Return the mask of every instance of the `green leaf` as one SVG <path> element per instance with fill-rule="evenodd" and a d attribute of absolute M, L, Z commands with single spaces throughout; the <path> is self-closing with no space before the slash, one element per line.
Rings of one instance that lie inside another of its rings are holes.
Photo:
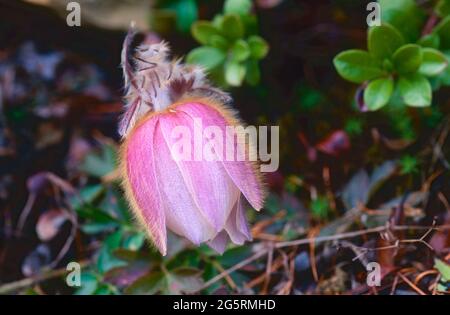
<path fill-rule="evenodd" d="M 399 80 L 399 89 L 403 100 L 407 105 L 415 107 L 423 107 L 431 105 L 432 97 L 432 91 L 431 86 L 429 82 L 425 77 L 421 75 L 416 73 L 408 76 L 401 76 Z"/>
<path fill-rule="evenodd" d="M 225 14 L 235 14 L 244 15 L 249 14 L 252 6 L 252 1 L 250 0 L 226 0 L 224 6 L 224 10 Z"/>
<path fill-rule="evenodd" d="M 325 197 L 319 196 L 311 202 L 310 206 L 313 217 L 317 218 L 318 219 L 326 219 L 328 216 L 330 212 L 330 208 L 328 199 Z"/>
<path fill-rule="evenodd" d="M 174 294 L 189 293 L 193 293 L 199 290 L 203 284 L 203 280 L 201 276 L 202 271 L 194 268 L 185 267 L 180 267 L 169 272 L 168 278 L 170 293 Z"/>
<path fill-rule="evenodd" d="M 81 231 L 82 231 L 86 234 L 93 235 L 91 234 L 96 234 L 108 231 L 110 231 L 118 227 L 120 225 L 116 222 L 114 222 L 110 221 L 112 222 L 107 222 L 99 223 L 101 222 L 86 223 L 81 226 Z"/>
<path fill-rule="evenodd" d="M 197 5 L 195 0 L 176 0 L 174 1 L 170 1 L 167 6 L 163 7 L 172 10 L 176 13 L 176 26 L 179 31 L 184 33 L 189 32 L 192 24 L 197 20 L 198 16 L 198 10 Z"/>
<path fill-rule="evenodd" d="M 394 80 L 390 77 L 388 78 L 383 78 L 374 80 L 368 84 L 364 92 L 364 101 L 368 108 L 370 110 L 374 111 L 379 109 L 386 105 L 389 101 L 393 93 L 394 87 Z"/>
<path fill-rule="evenodd" d="M 244 34 L 244 26 L 239 15 L 234 14 L 230 14 L 223 17 L 221 28 L 222 33 L 229 39 L 234 40 L 242 38 Z"/>
<path fill-rule="evenodd" d="M 267 54 L 269 50 L 269 46 L 265 40 L 259 36 L 253 35 L 255 36 L 250 36 L 247 41 L 250 48 L 251 56 L 253 58 L 259 60 L 259 59 L 263 59 Z"/>
<path fill-rule="evenodd" d="M 246 73 L 246 68 L 243 64 L 233 61 L 228 61 L 225 65 L 225 78 L 227 83 L 231 86 L 239 86 L 241 85 Z"/>
<path fill-rule="evenodd" d="M 426 18 L 425 12 L 418 6 L 415 0 L 378 0 L 381 7 L 381 14 L 382 22 L 389 23 L 400 31 L 407 42 L 416 42 L 421 34 L 422 28 Z"/>
<path fill-rule="evenodd" d="M 366 51 L 358 50 L 349 50 L 340 53 L 335 57 L 333 62 L 338 73 L 345 79 L 352 82 L 357 83 L 362 83 L 365 81 L 374 79 L 383 75 L 384 71 L 382 70 L 379 62 Z"/>
<path fill-rule="evenodd" d="M 248 44 L 244 40 L 240 39 L 236 41 L 231 49 L 232 59 L 239 62 L 242 61 L 246 60 L 250 55 L 250 49 Z"/>
<path fill-rule="evenodd" d="M 448 16 L 438 24 L 435 28 L 433 33 L 438 34 L 440 38 L 440 49 L 442 50 L 446 50 L 450 49 L 450 16 Z"/>
<path fill-rule="evenodd" d="M 206 47 L 202 46 L 204 47 L 199 47 L 192 50 L 186 57 L 187 63 L 194 64 L 198 64 L 203 66 L 207 70 L 212 69 L 224 62 L 226 56 L 224 52 L 216 48 L 210 47 Z"/>
<path fill-rule="evenodd" d="M 436 11 L 441 18 L 443 18 L 449 15 L 450 15 L 450 0 L 440 0 L 437 5 L 436 7 Z"/>
<path fill-rule="evenodd" d="M 422 50 L 420 46 L 415 44 L 407 44 L 398 49 L 394 54 L 393 58 L 394 66 L 398 72 L 402 74 L 416 72 L 419 68 L 422 62 Z"/>
<path fill-rule="evenodd" d="M 212 35 L 209 39 L 208 43 L 209 45 L 210 46 L 218 49 L 223 51 L 227 51 L 229 46 L 229 42 L 223 36 L 219 35 Z"/>
<path fill-rule="evenodd" d="M 103 243 L 103 245 L 100 250 L 97 260 L 97 267 L 100 273 L 105 273 L 113 268 L 122 266 L 126 264 L 126 263 L 119 259 L 114 256 L 113 253 L 114 250 L 120 247 L 120 245 L 122 238 L 122 232 L 119 230 L 108 236 Z"/>
<path fill-rule="evenodd" d="M 450 265 L 443 261 L 439 259 L 435 258 L 435 263 L 434 268 L 436 268 L 439 272 L 441 275 L 442 280 L 444 280 L 444 282 L 450 281 Z"/>
<path fill-rule="evenodd" d="M 139 295 L 146 294 L 154 294 L 161 290 L 161 289 L 165 284 L 165 276 L 163 272 L 157 271 L 159 272 L 153 272 L 144 276 L 139 278 L 125 290 L 126 295 L 127 294 Z"/>
<path fill-rule="evenodd" d="M 416 157 L 409 155 L 405 155 L 399 160 L 400 168 L 400 174 L 405 175 L 418 173 L 419 169 L 418 167 L 419 163 L 418 159 Z"/>
<path fill-rule="evenodd" d="M 97 289 L 98 285 L 98 281 L 97 277 L 93 274 L 92 273 L 82 272 L 80 278 L 81 286 L 80 288 L 76 290 L 75 295 L 92 295 Z"/>
<path fill-rule="evenodd" d="M 247 61 L 246 67 L 247 67 L 246 71 L 246 75 L 245 79 L 248 84 L 254 86 L 258 84 L 260 80 L 260 71 L 259 66 L 257 61 L 253 59 Z"/>
<path fill-rule="evenodd" d="M 131 235 L 124 240 L 124 248 L 131 250 L 137 251 L 138 250 L 142 247 L 145 241 L 145 233 L 141 232 L 139 233 L 138 233 Z"/>
<path fill-rule="evenodd" d="M 81 166 L 81 170 L 92 176 L 97 177 L 101 177 L 110 173 L 114 171 L 116 167 L 116 161 L 117 161 L 115 149 L 110 145 L 106 145 L 102 147 L 100 152 L 96 152 L 88 154 L 84 160 Z"/>
<path fill-rule="evenodd" d="M 218 35 L 220 32 L 211 22 L 207 21 L 198 21 L 193 24 L 191 28 L 192 36 L 200 43 L 204 45 L 207 45 L 213 35 Z"/>
<path fill-rule="evenodd" d="M 423 36 L 417 43 L 423 47 L 426 47 L 438 49 L 440 45 L 440 38 L 438 34 L 434 33 Z"/>
<path fill-rule="evenodd" d="M 439 81 L 444 85 L 446 86 L 450 86 L 450 67 L 449 65 L 439 77 Z M 445 54 L 447 60 L 447 64 L 448 62 L 450 65 L 450 53 L 446 53 L 448 54 Z"/>
<path fill-rule="evenodd" d="M 392 26 L 388 24 L 377 26 L 370 28 L 368 38 L 368 49 L 371 54 L 376 58 L 382 60 L 391 58 L 395 51 L 404 44 L 404 40 L 401 34 L 397 29 Z"/>
<path fill-rule="evenodd" d="M 426 76 L 436 76 L 442 73 L 448 66 L 448 62 L 446 56 L 439 51 L 435 49 L 429 48 L 425 48 L 421 51 L 423 51 L 423 61 L 419 69 L 420 73 Z"/>
<path fill-rule="evenodd" d="M 216 14 L 218 15 L 215 15 L 211 22 L 212 22 L 212 23 L 216 28 L 221 29 L 222 24 L 224 16 L 220 14 Z"/>
<path fill-rule="evenodd" d="M 79 207 L 83 206 L 83 204 L 87 203 L 91 203 L 95 201 L 105 190 L 104 186 L 100 184 L 95 184 L 97 185 L 92 185 L 86 186 L 80 189 L 79 193 L 71 198 L 70 201 L 71 207 L 77 210 L 78 210 Z"/>

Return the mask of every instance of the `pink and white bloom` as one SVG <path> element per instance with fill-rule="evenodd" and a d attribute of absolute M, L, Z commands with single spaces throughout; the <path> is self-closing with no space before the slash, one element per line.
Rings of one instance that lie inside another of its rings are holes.
<path fill-rule="evenodd" d="M 253 161 L 228 160 L 221 157 L 215 160 L 175 159 L 171 151 L 177 143 L 172 132 L 177 126 L 183 126 L 194 133 L 194 122 L 201 118 L 203 129 L 212 126 L 221 130 L 224 137 L 229 137 L 226 132 L 227 126 L 236 126 L 240 123 L 223 103 L 228 99 L 228 95 L 210 86 L 199 69 L 168 61 L 159 53 L 168 51 L 167 46 L 150 45 L 138 48 L 136 67 L 135 71 L 124 59 L 127 80 L 130 84 L 127 96 L 128 110 L 121 123 L 121 128 L 124 139 L 121 150 L 121 172 L 126 196 L 137 219 L 146 229 L 150 238 L 163 256 L 167 254 L 167 229 L 187 239 L 196 245 L 206 243 L 220 253 L 224 251 L 229 240 L 240 245 L 252 238 L 245 215 L 246 200 L 256 211 L 262 208 L 264 199 L 260 175 Z M 235 151 L 249 149 L 239 147 L 243 144 L 234 141 Z M 201 138 L 206 142 L 216 140 Z M 148 91 L 141 87 L 151 87 Z M 233 139 L 225 138 L 221 142 Z M 124 51 L 128 50 L 127 43 Z"/>

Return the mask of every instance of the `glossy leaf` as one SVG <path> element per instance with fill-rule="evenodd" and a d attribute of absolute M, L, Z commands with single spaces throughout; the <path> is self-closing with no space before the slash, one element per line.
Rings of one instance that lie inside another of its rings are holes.
<path fill-rule="evenodd" d="M 224 12 L 227 14 L 237 14 L 244 15 L 249 13 L 251 9 L 252 5 L 252 1 L 250 0 L 226 0 L 224 6 Z"/>
<path fill-rule="evenodd" d="M 188 55 L 186 59 L 188 63 L 202 65 L 206 70 L 212 69 L 216 67 L 222 63 L 225 59 L 225 53 L 217 48 L 209 47 L 199 47 L 192 50 Z"/>
<path fill-rule="evenodd" d="M 436 76 L 442 73 L 448 66 L 448 62 L 446 56 L 439 51 L 435 49 L 429 48 L 424 48 L 423 51 L 423 61 L 419 69 L 420 73 L 426 76 Z"/>
<path fill-rule="evenodd" d="M 416 72 L 419 68 L 422 62 L 422 50 L 419 45 L 411 44 L 407 44 L 398 49 L 395 53 L 393 57 L 393 61 L 395 69 L 401 74 L 408 73 Z"/>
<path fill-rule="evenodd" d="M 246 69 L 244 65 L 240 63 L 232 61 L 230 61 L 226 63 L 225 68 L 225 78 L 227 83 L 232 86 L 239 86 L 241 85 L 244 78 L 245 77 Z"/>
<path fill-rule="evenodd" d="M 212 36 L 217 35 L 221 32 L 213 25 L 213 24 L 208 21 L 198 21 L 193 24 L 191 29 L 192 35 L 198 42 L 204 45 L 207 45 L 210 41 Z"/>
<path fill-rule="evenodd" d="M 250 55 L 250 48 L 246 41 L 245 41 L 241 39 L 236 41 L 231 49 L 232 57 L 232 59 L 239 62 L 242 61 L 246 60 Z"/>
<path fill-rule="evenodd" d="M 258 60 L 263 58 L 268 54 L 269 50 L 269 46 L 265 40 L 259 36 L 253 35 L 255 36 L 250 36 L 247 41 L 250 48 L 251 56 L 253 58 Z"/>
<path fill-rule="evenodd" d="M 368 84 L 364 92 L 364 101 L 368 109 L 374 111 L 379 109 L 386 105 L 389 101 L 393 93 L 394 87 L 394 80 L 390 77 L 388 78 L 383 78 L 374 80 Z"/>
<path fill-rule="evenodd" d="M 384 73 L 381 67 L 379 62 L 366 51 L 358 50 L 349 50 L 341 53 L 337 55 L 334 59 L 334 64 L 337 71 L 343 78 L 349 81 L 356 83 L 362 83 L 365 81 L 374 79 L 383 75 Z"/>
<path fill-rule="evenodd" d="M 229 44 L 228 40 L 221 35 L 215 34 L 217 35 L 211 35 L 208 40 L 208 45 L 223 51 L 226 51 L 228 48 Z"/>
<path fill-rule="evenodd" d="M 388 24 L 377 26 L 372 27 L 369 31 L 368 38 L 368 49 L 371 54 L 376 58 L 382 60 L 386 59 L 391 58 L 395 51 L 399 48 L 404 44 L 404 40 L 400 32 L 392 26 Z"/>
<path fill-rule="evenodd" d="M 403 100 L 407 105 L 415 107 L 423 107 L 431 105 L 432 95 L 432 91 L 431 86 L 428 80 L 423 76 L 419 74 L 411 74 L 413 75 L 404 76 L 400 77 L 399 82 L 399 89 Z"/>
<path fill-rule="evenodd" d="M 244 34 L 244 26 L 241 19 L 238 15 L 234 14 L 230 14 L 223 17 L 221 28 L 222 33 L 229 39 L 234 40 L 242 38 Z"/>

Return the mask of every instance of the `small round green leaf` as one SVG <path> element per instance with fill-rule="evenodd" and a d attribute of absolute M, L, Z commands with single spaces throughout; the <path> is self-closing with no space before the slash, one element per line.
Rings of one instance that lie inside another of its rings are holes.
<path fill-rule="evenodd" d="M 408 44 L 401 47 L 394 53 L 393 60 L 395 68 L 398 72 L 402 74 L 407 73 L 411 73 L 416 72 L 419 68 L 422 62 L 423 57 L 422 54 L 422 50 L 420 46 L 415 44 Z"/>
<path fill-rule="evenodd" d="M 364 92 L 364 101 L 366 105 L 369 110 L 374 111 L 379 109 L 386 105 L 389 101 L 393 93 L 394 87 L 394 80 L 390 77 L 388 78 L 382 78 L 371 81 L 366 88 Z"/>
<path fill-rule="evenodd" d="M 436 76 L 442 73 L 448 66 L 448 62 L 446 56 L 439 51 L 435 49 L 429 48 L 425 48 L 421 51 L 423 51 L 423 61 L 419 69 L 419 73 L 429 77 Z"/>
<path fill-rule="evenodd" d="M 266 56 L 269 50 L 269 46 L 265 40 L 259 36 L 253 35 L 255 36 L 250 36 L 247 41 L 250 48 L 251 56 L 254 59 L 258 59 L 256 60 L 262 59 Z"/>
<path fill-rule="evenodd" d="M 212 35 L 209 39 L 208 43 L 210 47 L 211 46 L 217 48 L 224 51 L 227 51 L 229 46 L 229 43 L 223 36 L 219 35 Z"/>
<path fill-rule="evenodd" d="M 431 105 L 432 97 L 432 90 L 431 85 L 427 79 L 420 74 L 416 73 L 406 76 L 401 76 L 398 84 L 401 96 L 403 100 L 407 105 L 415 107 L 425 107 Z"/>
<path fill-rule="evenodd" d="M 198 21 L 193 24 L 191 29 L 192 35 L 200 44 L 207 45 L 209 42 L 211 37 L 219 34 L 219 30 L 210 22 L 208 21 Z"/>
<path fill-rule="evenodd" d="M 241 85 L 246 73 L 246 67 L 242 64 L 235 61 L 228 61 L 225 65 L 225 78 L 227 83 L 231 86 L 239 86 Z"/>
<path fill-rule="evenodd" d="M 374 79 L 378 77 L 383 76 L 384 72 L 381 68 L 380 62 L 379 62 L 367 52 L 362 50 L 350 50 L 339 53 L 335 58 L 333 62 L 338 73 L 345 79 L 352 82 L 357 83 L 362 83 L 365 81 Z"/>
<path fill-rule="evenodd" d="M 250 0 L 226 0 L 224 6 L 224 10 L 225 14 L 235 14 L 244 15 L 249 13 L 251 9 L 252 5 L 252 1 Z"/>
<path fill-rule="evenodd" d="M 235 42 L 231 50 L 232 55 L 232 59 L 236 61 L 243 61 L 247 59 L 250 55 L 250 50 L 249 46 L 246 41 L 245 41 L 241 39 Z"/>
<path fill-rule="evenodd" d="M 376 58 L 383 60 L 387 58 L 391 58 L 397 49 L 402 46 L 405 42 L 401 34 L 397 29 L 387 23 L 382 25 L 370 28 L 368 38 L 368 49 L 371 54 Z"/>
<path fill-rule="evenodd" d="M 224 52 L 216 48 L 212 47 L 207 47 L 204 46 L 193 49 L 187 56 L 186 59 L 187 63 L 194 64 L 198 64 L 202 66 L 207 70 L 212 69 L 219 65 L 224 61 L 226 56 Z"/>
<path fill-rule="evenodd" d="M 242 21 L 238 15 L 234 14 L 231 14 L 224 16 L 222 21 L 221 28 L 223 34 L 228 38 L 232 40 L 234 40 L 242 38 L 244 34 L 244 27 Z"/>

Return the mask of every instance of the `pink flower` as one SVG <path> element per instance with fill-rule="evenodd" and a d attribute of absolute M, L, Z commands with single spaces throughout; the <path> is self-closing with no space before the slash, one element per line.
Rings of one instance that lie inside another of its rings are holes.
<path fill-rule="evenodd" d="M 178 160 L 173 157 L 171 151 L 176 141 L 172 135 L 172 130 L 178 126 L 185 126 L 194 133 L 194 119 L 201 119 L 203 129 L 209 126 L 217 126 L 226 134 L 226 127 L 237 123 L 230 112 L 209 100 L 204 99 L 197 101 L 184 102 L 172 105 L 160 112 L 152 112 L 143 117 L 132 130 L 123 145 L 122 152 L 122 172 L 124 176 L 124 186 L 127 197 L 138 220 L 146 227 L 153 242 L 164 256 L 167 251 L 166 227 L 175 233 L 186 238 L 196 245 L 206 242 L 218 252 L 223 253 L 228 240 L 240 245 L 252 238 L 246 221 L 243 195 L 253 208 L 260 210 L 263 204 L 263 195 L 260 179 L 255 165 L 248 161 L 230 161 L 221 157 L 214 161 L 198 160 Z"/>
<path fill-rule="evenodd" d="M 122 55 L 122 61 L 126 86 L 126 110 L 119 125 L 119 133 L 125 138 L 121 148 L 121 171 L 125 193 L 137 220 L 143 225 L 152 241 L 164 256 L 167 252 L 167 229 L 190 240 L 195 246 L 205 242 L 222 254 L 229 240 L 236 244 L 242 244 L 251 238 L 245 215 L 245 198 L 256 211 L 263 207 L 263 190 L 256 164 L 249 159 L 225 158 L 225 152 L 216 149 L 225 143 L 230 143 L 234 158 L 240 152 L 247 156 L 254 151 L 247 143 L 235 141 L 236 135 L 227 133 L 228 128 L 241 125 L 232 112 L 224 106 L 232 101 L 229 95 L 210 85 L 202 69 L 198 67 L 183 64 L 168 58 L 169 48 L 166 42 L 139 46 L 132 57 L 129 49 L 135 31 L 131 31 L 125 40 Z M 179 139 L 174 131 L 181 126 L 190 136 L 187 142 L 189 149 L 187 158 L 179 159 L 175 153 Z M 208 156 L 213 158 L 198 157 L 199 146 L 210 148 Z M 218 135 L 202 136 L 212 129 L 218 131 Z"/>

